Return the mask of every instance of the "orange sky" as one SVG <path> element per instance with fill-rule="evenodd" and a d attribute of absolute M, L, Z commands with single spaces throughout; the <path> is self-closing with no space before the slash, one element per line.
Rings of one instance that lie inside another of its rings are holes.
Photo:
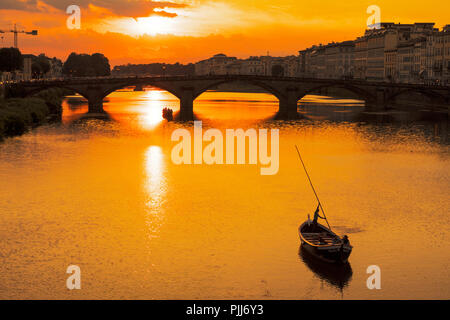
<path fill-rule="evenodd" d="M 39 29 L 39 36 L 19 35 L 19 47 L 23 53 L 45 53 L 65 60 L 71 52 L 86 53 L 103 52 L 110 60 L 112 65 L 127 63 L 171 62 L 196 62 L 219 52 L 238 57 L 247 57 L 251 55 L 264 55 L 269 51 L 271 55 L 290 55 L 312 44 L 353 39 L 364 32 L 368 15 L 366 11 L 368 6 L 377 5 L 381 8 L 381 21 L 409 23 L 416 22 L 436 22 L 436 26 L 441 27 L 450 22 L 450 2 L 441 0 L 429 0 L 425 2 L 417 0 L 376 1 L 356 0 L 339 1 L 331 0 L 313 1 L 291 0 L 129 0 L 0 0 L 0 29 L 10 29 L 15 21 L 24 29 Z M 66 8 L 73 3 L 81 6 L 81 30 L 69 30 L 66 26 Z M 12 34 L 2 34 L 2 46 L 12 46 L 13 40 Z"/>

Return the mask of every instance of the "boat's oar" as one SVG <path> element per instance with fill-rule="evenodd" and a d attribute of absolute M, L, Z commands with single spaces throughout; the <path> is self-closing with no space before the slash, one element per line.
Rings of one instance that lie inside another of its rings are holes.
<path fill-rule="evenodd" d="M 329 228 L 331 231 L 331 227 L 327 219 L 319 198 L 316 192 L 309 175 L 307 171 L 306 167 L 304 163 L 297 145 L 295 145 L 297 152 L 302 164 L 308 179 L 314 193 L 318 202 L 320 208 L 323 214 Z"/>

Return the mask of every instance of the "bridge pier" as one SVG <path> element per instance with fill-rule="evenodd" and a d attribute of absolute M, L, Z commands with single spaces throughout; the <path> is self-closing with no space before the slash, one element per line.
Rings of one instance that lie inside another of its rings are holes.
<path fill-rule="evenodd" d="M 194 120 L 193 105 L 193 103 L 195 99 L 194 92 L 194 88 L 190 87 L 183 87 L 182 91 L 178 97 L 179 97 L 180 101 L 180 112 L 179 116 L 180 120 L 189 121 Z"/>
<path fill-rule="evenodd" d="M 104 113 L 103 104 L 103 99 L 101 98 L 89 98 L 88 101 L 88 113 Z"/>
<path fill-rule="evenodd" d="M 290 100 L 286 99 L 280 99 L 279 104 L 279 110 L 276 116 L 277 119 L 297 119 L 299 118 L 297 101 Z"/>
<path fill-rule="evenodd" d="M 88 89 L 83 90 L 79 90 L 80 94 L 82 94 L 88 101 L 88 112 L 91 113 L 104 113 L 103 104 L 103 100 L 104 98 L 107 94 L 106 88 L 99 86 L 90 86 L 86 88 Z"/>
<path fill-rule="evenodd" d="M 386 110 L 386 95 L 384 90 L 380 89 L 376 89 L 374 93 L 374 97 L 375 98 L 366 100 L 365 109 L 366 111 L 371 112 L 381 112 Z"/>
<path fill-rule="evenodd" d="M 299 94 L 297 88 L 287 88 L 285 93 L 283 97 L 278 97 L 279 101 L 279 110 L 276 116 L 276 119 L 299 119 L 298 108 L 298 100 Z"/>

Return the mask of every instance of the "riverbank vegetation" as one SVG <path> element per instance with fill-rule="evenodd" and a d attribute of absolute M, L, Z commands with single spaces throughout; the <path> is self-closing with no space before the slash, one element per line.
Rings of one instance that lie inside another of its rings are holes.
<path fill-rule="evenodd" d="M 62 112 L 62 107 L 61 105 L 63 97 L 66 94 L 64 90 L 55 88 L 44 91 L 30 98 L 22 98 L 0 99 L 0 141 L 2 138 L 20 135 L 26 132 L 31 128 L 35 127 L 56 119 L 60 119 Z"/>

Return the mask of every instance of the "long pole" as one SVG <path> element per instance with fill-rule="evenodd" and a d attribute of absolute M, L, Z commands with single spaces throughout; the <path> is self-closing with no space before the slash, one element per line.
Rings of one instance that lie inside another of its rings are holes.
<path fill-rule="evenodd" d="M 18 35 L 17 26 L 18 25 L 14 24 L 14 47 L 17 48 L 18 48 Z"/>
<path fill-rule="evenodd" d="M 326 221 L 329 228 L 331 231 L 331 227 L 329 224 L 319 198 L 312 183 L 311 179 L 307 171 L 306 167 L 304 163 L 297 145 L 295 145 L 298 155 L 301 161 L 302 165 L 304 169 L 310 184 L 317 200 L 320 208 L 325 218 L 325 222 Z"/>

